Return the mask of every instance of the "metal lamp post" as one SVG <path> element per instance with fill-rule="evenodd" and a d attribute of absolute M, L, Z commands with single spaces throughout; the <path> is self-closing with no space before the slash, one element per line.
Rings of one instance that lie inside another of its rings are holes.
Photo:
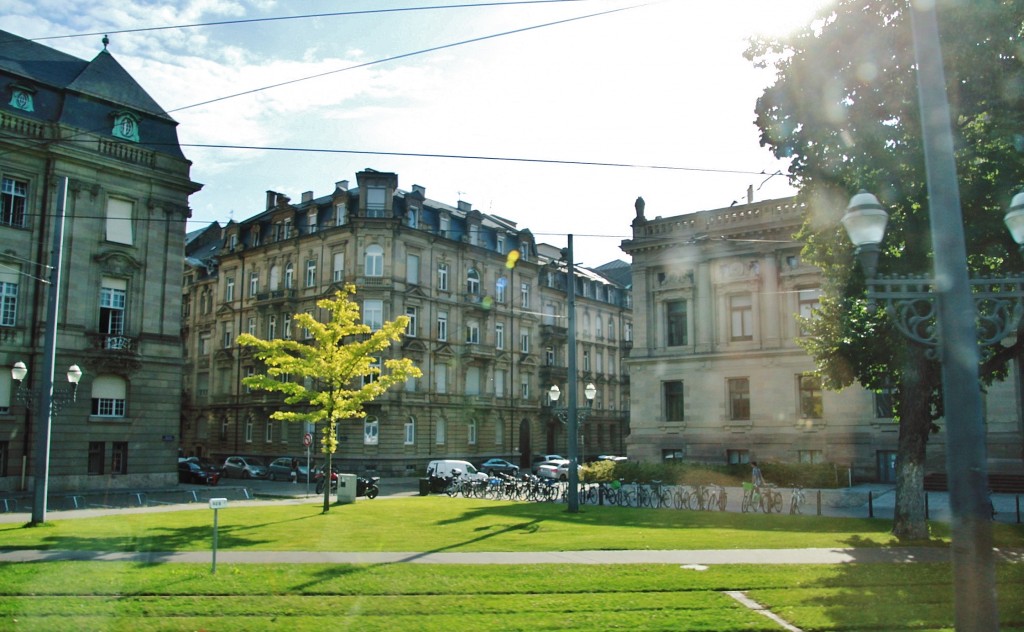
<path fill-rule="evenodd" d="M 38 414 L 35 439 L 34 488 L 31 524 L 40 524 L 45 523 L 48 492 L 49 464 L 52 422 L 52 416 L 59 413 L 65 405 L 75 402 L 77 398 L 77 389 L 83 373 L 78 365 L 71 365 L 66 374 L 69 386 L 63 389 L 54 388 L 52 371 L 44 371 L 41 386 L 36 389 L 29 389 L 23 384 L 29 370 L 24 362 L 18 361 L 13 366 L 11 370 L 12 379 L 20 384 L 14 395 L 34 414 Z"/>
<path fill-rule="evenodd" d="M 597 389 L 593 383 L 588 383 L 584 390 L 587 406 L 579 410 L 574 397 L 575 393 L 574 375 L 570 375 L 570 393 L 568 406 L 563 408 L 556 406 L 561 394 L 558 385 L 554 385 L 548 390 L 548 395 L 553 407 L 553 412 L 560 421 L 567 426 L 567 439 L 569 462 L 567 477 L 568 481 L 568 492 L 567 496 L 570 514 L 578 512 L 579 502 L 578 492 L 579 484 L 579 450 L 578 433 L 590 412 Z"/>
<path fill-rule="evenodd" d="M 966 249 L 955 158 L 952 126 L 934 1 L 909 2 L 909 9 L 915 60 L 935 278 L 918 280 L 915 284 L 877 282 L 873 279 L 884 222 L 878 229 L 881 207 L 873 197 L 855 196 L 843 222 L 865 263 L 869 298 L 884 298 L 896 324 L 910 339 L 937 347 L 941 356 L 944 405 L 947 418 L 947 463 L 952 517 L 955 629 L 991 632 L 999 628 L 995 586 L 994 560 L 987 492 L 987 463 L 979 375 L 980 356 L 975 321 L 979 314 L 977 304 L 988 301 L 983 325 L 986 341 L 1014 326 L 1012 316 L 1020 316 L 1020 285 L 1013 279 L 972 282 L 968 279 Z M 1016 241 L 1021 244 L 1020 213 L 1005 219 Z M 877 239 L 860 231 L 862 222 L 880 234 Z M 1023 200 L 1016 196 L 1010 211 L 1020 210 Z M 937 332 L 922 324 L 934 316 Z M 972 294 L 972 286 L 986 291 L 987 297 Z"/>
<path fill-rule="evenodd" d="M 842 221 L 866 275 L 868 301 L 882 303 L 896 328 L 910 340 L 928 348 L 930 354 L 941 358 L 944 405 L 947 421 L 947 471 L 952 519 L 952 559 L 954 571 L 956 630 L 998 630 L 990 504 L 988 498 L 986 450 L 979 373 L 979 343 L 993 346 L 1015 333 L 1024 312 L 1024 277 L 968 279 L 962 220 L 954 227 L 934 216 L 940 213 L 933 207 L 931 212 L 935 268 L 933 277 L 875 277 L 878 255 L 888 217 L 875 196 L 862 190 L 852 198 Z M 1003 220 L 1024 253 L 1024 193 L 1016 194 Z M 948 230 L 959 234 L 958 244 L 940 239 Z"/>

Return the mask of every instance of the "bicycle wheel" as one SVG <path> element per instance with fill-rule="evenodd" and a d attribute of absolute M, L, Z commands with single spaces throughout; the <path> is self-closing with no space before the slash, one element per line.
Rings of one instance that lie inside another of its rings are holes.
<path fill-rule="evenodd" d="M 683 493 L 678 489 L 674 491 L 672 499 L 673 499 L 673 505 L 675 509 L 680 510 L 684 508 L 685 504 Z"/>
<path fill-rule="evenodd" d="M 726 511 L 727 505 L 727 493 L 725 489 L 722 489 L 719 494 L 718 503 L 718 507 L 719 511 Z"/>
<path fill-rule="evenodd" d="M 781 513 L 783 506 L 783 500 L 781 492 L 773 491 L 771 495 L 772 497 L 772 510 L 776 513 Z"/>

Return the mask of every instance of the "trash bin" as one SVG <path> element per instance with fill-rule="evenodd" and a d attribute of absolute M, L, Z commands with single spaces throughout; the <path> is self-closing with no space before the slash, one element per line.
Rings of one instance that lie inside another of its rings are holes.
<path fill-rule="evenodd" d="M 356 499 L 357 489 L 357 476 L 354 474 L 338 474 L 337 504 L 343 504 L 354 503 Z"/>
<path fill-rule="evenodd" d="M 430 491 L 430 478 L 420 478 L 419 481 L 419 496 L 425 496 L 429 495 Z"/>

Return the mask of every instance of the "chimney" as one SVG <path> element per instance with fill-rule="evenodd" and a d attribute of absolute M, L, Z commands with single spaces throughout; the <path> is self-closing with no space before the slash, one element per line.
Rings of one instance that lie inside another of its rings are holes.
<path fill-rule="evenodd" d="M 348 180 L 341 180 L 336 182 L 336 190 L 346 191 L 348 190 L 349 182 Z"/>
<path fill-rule="evenodd" d="M 460 200 L 458 203 L 458 208 L 459 210 L 467 213 L 471 211 L 472 207 L 471 203 L 464 201 Z"/>
<path fill-rule="evenodd" d="M 753 202 L 754 190 L 752 184 L 748 185 L 747 192 L 747 203 L 750 204 Z"/>
<path fill-rule="evenodd" d="M 424 186 L 414 184 L 412 188 L 413 188 L 413 192 L 420 195 L 421 196 L 425 197 L 425 190 L 426 190 Z"/>
<path fill-rule="evenodd" d="M 308 202 L 312 201 L 313 197 L 313 191 L 307 191 L 302 193 L 301 198 L 301 202 L 305 203 Z"/>

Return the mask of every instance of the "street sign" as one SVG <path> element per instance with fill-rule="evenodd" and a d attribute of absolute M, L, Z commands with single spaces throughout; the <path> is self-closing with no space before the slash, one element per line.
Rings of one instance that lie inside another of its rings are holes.
<path fill-rule="evenodd" d="M 228 498 L 210 498 L 209 501 L 209 508 L 214 510 L 228 507 Z"/>
<path fill-rule="evenodd" d="M 307 447 L 309 447 L 312 443 L 312 436 L 309 432 L 304 435 L 303 441 L 303 445 Z"/>

